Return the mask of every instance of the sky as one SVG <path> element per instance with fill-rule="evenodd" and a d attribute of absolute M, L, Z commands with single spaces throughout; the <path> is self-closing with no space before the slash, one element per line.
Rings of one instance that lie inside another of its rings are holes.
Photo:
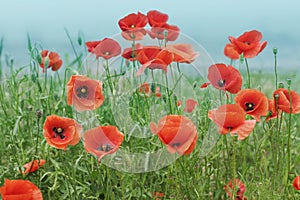
<path fill-rule="evenodd" d="M 76 39 L 80 31 L 87 41 L 98 40 L 120 33 L 118 25 L 118 20 L 131 13 L 141 12 L 145 14 L 150 10 L 156 9 L 169 15 L 169 23 L 178 26 L 182 32 L 193 39 L 205 48 L 215 62 L 228 62 L 228 58 L 223 55 L 223 49 L 230 35 L 236 37 L 247 31 L 255 29 L 263 33 L 263 39 L 268 42 L 267 48 L 251 63 L 260 69 L 268 69 L 272 67 L 273 59 L 272 49 L 276 46 L 279 50 L 278 56 L 279 67 L 283 68 L 296 69 L 300 67 L 300 28 L 299 24 L 300 16 L 298 9 L 300 5 L 300 1 L 294 0 L 279 1 L 271 0 L 253 0 L 249 1 L 233 0 L 131 0 L 88 0 L 84 1 L 80 0 L 47 0 L 12 0 L 6 1 L 0 0 L 0 37 L 4 37 L 4 52 L 13 56 L 15 63 L 22 65 L 28 63 L 27 38 L 27 32 L 31 37 L 32 41 L 36 42 L 46 49 L 54 50 L 59 52 L 72 54 L 71 46 L 68 40 L 64 28 L 68 30 L 72 38 Z"/>

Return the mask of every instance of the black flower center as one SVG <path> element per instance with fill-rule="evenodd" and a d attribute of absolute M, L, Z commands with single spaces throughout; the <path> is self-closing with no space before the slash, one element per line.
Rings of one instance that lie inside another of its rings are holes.
<path fill-rule="evenodd" d="M 100 151 L 108 152 L 112 150 L 114 148 L 109 144 L 103 144 L 99 146 L 98 146 L 97 150 Z"/>
<path fill-rule="evenodd" d="M 178 141 L 178 143 L 173 143 L 171 146 L 175 148 L 180 146 L 181 145 Z"/>
<path fill-rule="evenodd" d="M 245 105 L 246 107 L 246 111 L 250 111 L 254 109 L 255 105 L 252 103 L 248 103 L 248 101 Z"/>
<path fill-rule="evenodd" d="M 219 87 L 224 87 L 225 85 L 225 80 L 222 80 L 222 79 L 217 82 L 217 83 Z"/>
<path fill-rule="evenodd" d="M 76 89 L 76 91 L 77 97 L 82 98 L 87 98 L 88 96 L 88 87 L 87 86 L 83 86 Z"/>
<path fill-rule="evenodd" d="M 65 129 L 63 129 L 59 127 L 60 128 L 55 127 L 52 129 L 55 133 L 54 138 L 58 137 L 58 136 L 62 139 L 66 138 L 65 137 L 63 134 L 64 130 Z"/>

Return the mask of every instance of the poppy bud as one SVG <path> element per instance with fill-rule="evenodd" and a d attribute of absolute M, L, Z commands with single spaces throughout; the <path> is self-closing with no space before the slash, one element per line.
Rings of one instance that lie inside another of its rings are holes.
<path fill-rule="evenodd" d="M 42 110 L 36 110 L 36 114 L 38 118 L 41 118 L 43 114 Z"/>
<path fill-rule="evenodd" d="M 288 86 L 291 86 L 291 78 L 288 78 L 287 81 Z"/>
<path fill-rule="evenodd" d="M 78 44 L 81 46 L 82 44 L 82 39 L 80 35 L 79 35 L 77 39 Z"/>
<path fill-rule="evenodd" d="M 278 88 L 284 88 L 284 84 L 281 82 L 280 84 L 279 82 Z"/>
<path fill-rule="evenodd" d="M 273 54 L 276 55 L 277 55 L 278 51 L 278 49 L 277 48 L 273 48 Z"/>

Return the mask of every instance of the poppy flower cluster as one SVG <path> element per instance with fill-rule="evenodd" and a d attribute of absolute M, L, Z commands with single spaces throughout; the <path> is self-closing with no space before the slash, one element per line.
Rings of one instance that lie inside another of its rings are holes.
<path fill-rule="evenodd" d="M 151 10 L 145 15 L 139 12 L 137 13 L 132 13 L 119 20 L 118 24 L 121 30 L 123 31 L 122 34 L 123 37 L 128 40 L 141 40 L 147 32 L 152 39 L 156 38 L 160 40 L 173 41 L 177 39 L 179 34 L 180 29 L 177 26 L 168 24 L 167 22 L 169 17 L 167 14 L 160 12 L 156 10 Z M 145 31 L 145 27 L 149 22 L 150 28 L 151 26 L 151 31 Z"/>
<path fill-rule="evenodd" d="M 140 94 L 143 94 L 148 97 L 154 94 L 155 94 L 156 97 L 161 97 L 160 87 L 158 85 L 155 89 L 155 91 L 153 91 L 154 89 L 154 87 L 152 87 L 153 85 L 150 86 L 149 83 L 146 82 L 144 83 L 143 84 L 139 86 L 138 91 L 139 89 Z"/>
<path fill-rule="evenodd" d="M 131 47 L 123 49 L 122 57 L 126 59 L 126 63 L 129 63 L 131 61 L 137 61 L 142 65 L 138 70 L 136 75 L 139 76 L 147 69 L 160 69 L 167 73 L 167 69 L 171 62 L 188 63 L 188 64 L 194 61 L 199 54 L 199 53 L 194 51 L 192 45 L 188 44 L 169 44 L 162 46 L 143 46 L 138 43 L 134 43 Z M 122 31 L 122 35 L 125 39 L 130 40 L 140 40 L 147 34 L 153 39 L 164 40 L 165 42 L 172 41 L 176 40 L 179 35 L 179 28 L 173 25 L 169 25 L 167 22 L 169 18 L 167 14 L 160 12 L 156 10 L 151 10 L 145 15 L 139 12 L 137 13 L 132 13 L 119 20 L 118 24 Z M 148 22 L 151 28 L 151 31 L 146 31 L 145 28 Z"/>
<path fill-rule="evenodd" d="M 58 53 L 52 51 L 46 50 L 42 50 L 40 54 L 40 58 L 39 63 L 40 66 L 43 70 L 44 73 L 46 69 L 44 68 L 51 68 L 52 71 L 56 71 L 59 70 L 63 63 Z"/>

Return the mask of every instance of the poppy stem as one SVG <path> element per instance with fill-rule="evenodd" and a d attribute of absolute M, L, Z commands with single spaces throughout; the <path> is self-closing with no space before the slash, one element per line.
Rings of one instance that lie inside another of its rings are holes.
<path fill-rule="evenodd" d="M 165 74 L 166 88 L 168 98 L 169 104 L 170 113 L 172 114 L 173 113 L 172 106 L 172 101 L 170 95 L 170 93 L 168 83 L 168 74 Z"/>
<path fill-rule="evenodd" d="M 233 138 L 232 147 L 232 152 L 233 150 L 232 155 L 232 171 L 233 169 L 232 174 L 232 180 L 235 180 L 236 176 L 236 151 L 237 137 L 233 137 L 232 140 Z M 233 199 L 235 199 L 235 194 L 236 194 L 234 191 L 233 195 Z"/>
<path fill-rule="evenodd" d="M 248 78 L 247 82 L 248 80 L 247 87 L 247 88 L 251 88 L 251 83 L 250 72 L 248 62 L 246 57 L 245 60 L 245 61 L 247 73 L 247 80 Z"/>
<path fill-rule="evenodd" d="M 113 83 L 111 81 L 111 75 L 109 70 L 108 59 L 105 59 L 104 66 L 104 70 L 105 68 L 108 84 L 109 85 L 112 95 L 113 93 Z"/>
<path fill-rule="evenodd" d="M 277 52 L 278 52 L 277 48 L 273 48 L 274 60 L 274 67 L 275 77 L 275 81 L 276 89 L 278 89 L 278 82 L 277 67 Z"/>
<path fill-rule="evenodd" d="M 291 148 L 290 150 L 291 142 L 291 129 L 292 113 L 292 97 L 290 89 L 290 86 L 291 82 L 289 78 L 288 80 L 288 91 L 290 102 L 290 109 L 288 121 L 288 135 L 287 148 L 287 152 L 288 156 L 287 154 L 288 159 L 287 164 L 287 168 L 286 181 L 288 181 L 288 176 L 290 171 L 291 155 Z M 288 185 L 288 182 L 287 183 Z"/>

